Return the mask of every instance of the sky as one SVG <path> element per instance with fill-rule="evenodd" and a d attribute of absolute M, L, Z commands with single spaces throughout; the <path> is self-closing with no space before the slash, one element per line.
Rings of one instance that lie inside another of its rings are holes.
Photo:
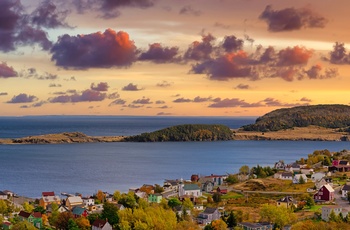
<path fill-rule="evenodd" d="M 348 0 L 331 1 L 277 0 L 64 0 L 0 0 L 0 116 L 53 115 L 134 115 L 157 116 L 261 116 L 275 109 L 306 105 L 327 104 L 349 104 L 350 68 L 350 36 L 348 11 L 350 4 Z"/>

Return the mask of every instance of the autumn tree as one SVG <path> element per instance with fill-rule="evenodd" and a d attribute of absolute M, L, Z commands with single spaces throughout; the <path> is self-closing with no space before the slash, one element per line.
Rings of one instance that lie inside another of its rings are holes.
<path fill-rule="evenodd" d="M 27 221 L 21 221 L 13 225 L 11 229 L 14 230 L 37 230 L 37 228 L 32 225 L 32 224 Z"/>
<path fill-rule="evenodd" d="M 120 197 L 121 199 L 121 195 L 120 191 L 116 190 L 113 194 L 113 198 L 115 201 L 119 201 Z"/>
<path fill-rule="evenodd" d="M 210 224 L 205 226 L 204 230 L 227 230 L 227 225 L 222 219 L 219 219 L 212 221 Z"/>
<path fill-rule="evenodd" d="M 114 227 L 116 227 L 118 223 L 119 219 L 118 214 L 118 210 L 117 206 L 111 203 L 107 202 L 105 203 L 104 203 L 102 212 L 101 214 L 101 218 L 104 219 L 108 219 L 108 222 Z"/>
<path fill-rule="evenodd" d="M 215 203 L 217 203 L 221 202 L 221 193 L 217 192 L 213 194 L 212 198 Z"/>
<path fill-rule="evenodd" d="M 34 210 L 34 206 L 28 203 L 29 202 L 24 202 L 22 206 L 23 206 L 24 211 L 30 213 Z"/>
<path fill-rule="evenodd" d="M 157 184 L 155 184 L 154 192 L 156 193 L 160 193 L 164 192 L 164 188 L 161 186 Z"/>
<path fill-rule="evenodd" d="M 59 213 L 59 214 L 56 221 L 55 225 L 56 229 L 63 230 L 69 229 L 69 220 L 74 218 L 73 214 L 70 212 L 61 212 L 63 213 Z"/>
<path fill-rule="evenodd" d="M 130 208 L 134 208 L 136 205 L 137 204 L 135 196 L 133 192 L 128 192 L 127 194 L 123 193 L 121 196 L 121 197 L 118 202 L 119 204 L 123 204 L 124 207 Z"/>
<path fill-rule="evenodd" d="M 58 219 L 59 213 L 59 209 L 58 211 L 59 207 L 58 204 L 54 203 L 51 204 L 51 210 L 52 208 L 51 214 L 48 218 L 49 222 L 51 226 L 56 226 L 56 223 Z"/>
<path fill-rule="evenodd" d="M 75 220 L 75 221 L 80 230 L 90 230 L 91 228 L 91 227 L 90 223 L 88 219 L 84 217 L 80 217 L 76 219 Z"/>
<path fill-rule="evenodd" d="M 229 184 L 234 184 L 239 182 L 239 179 L 237 175 L 235 174 L 229 174 L 227 178 L 226 177 L 226 182 Z"/>
<path fill-rule="evenodd" d="M 264 204 L 261 209 L 260 213 L 262 220 L 262 221 L 266 221 L 272 223 L 278 228 L 282 228 L 286 225 L 289 224 L 296 219 L 295 215 L 291 210 L 284 207 L 278 207 L 274 205 Z"/>
<path fill-rule="evenodd" d="M 242 168 L 239 169 L 239 171 L 240 174 L 248 175 L 250 171 L 249 168 L 249 166 L 248 165 L 244 165 L 240 167 Z"/>
<path fill-rule="evenodd" d="M 194 207 L 193 203 L 192 202 L 189 198 L 185 198 L 182 204 L 184 208 L 192 210 Z"/>
<path fill-rule="evenodd" d="M 4 200 L 0 200 L 0 214 L 4 215 L 5 214 L 6 214 L 8 210 L 8 206 L 6 202 Z"/>
<path fill-rule="evenodd" d="M 106 196 L 104 192 L 100 190 L 99 189 L 96 195 L 96 197 L 100 202 L 104 203 L 105 201 Z"/>

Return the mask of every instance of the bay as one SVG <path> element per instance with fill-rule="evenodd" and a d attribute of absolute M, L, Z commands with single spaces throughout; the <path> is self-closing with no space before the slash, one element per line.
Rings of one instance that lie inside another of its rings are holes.
<path fill-rule="evenodd" d="M 218 142 L 173 142 L 151 143 L 95 143 L 73 144 L 25 145 L 0 145 L 0 191 L 6 189 L 11 190 L 21 195 L 32 197 L 39 197 L 42 191 L 49 191 L 74 193 L 78 192 L 88 196 L 95 193 L 98 189 L 112 193 L 116 190 L 125 192 L 132 187 L 138 187 L 144 184 L 162 184 L 165 179 L 189 179 L 192 173 L 204 175 L 234 173 L 243 165 L 254 166 L 258 164 L 264 166 L 272 166 L 278 159 L 290 163 L 318 149 L 328 149 L 332 151 L 340 151 L 344 149 L 349 149 L 349 142 L 292 141 L 220 141 Z M 52 133 L 57 130 L 91 132 L 87 135 L 105 135 L 109 134 L 120 135 L 119 127 L 125 127 L 122 132 L 127 135 L 150 131 L 176 124 L 193 123 L 210 123 L 221 124 L 226 122 L 232 129 L 254 121 L 255 118 L 219 118 L 215 117 L 199 118 L 191 117 L 183 118 L 169 117 L 160 119 L 156 117 L 80 117 L 70 117 L 45 117 L 46 121 L 41 123 L 38 117 L 26 118 L 12 125 L 2 121 L 14 118 L 0 118 L 0 127 L 7 126 L 6 130 L 0 129 L 1 133 L 6 133 L 16 136 L 25 136 L 24 133 L 31 135 L 40 132 Z M 69 130 L 59 124 L 67 120 Z M 23 127 L 17 129 L 19 123 Z"/>

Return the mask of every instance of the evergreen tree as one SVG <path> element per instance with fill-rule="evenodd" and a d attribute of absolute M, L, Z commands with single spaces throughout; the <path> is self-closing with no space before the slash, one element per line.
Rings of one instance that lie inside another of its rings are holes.
<path fill-rule="evenodd" d="M 237 227 L 237 220 L 235 215 L 233 211 L 231 211 L 229 215 L 229 217 L 228 217 L 226 222 L 228 227 L 231 228 L 235 227 L 236 225 Z"/>

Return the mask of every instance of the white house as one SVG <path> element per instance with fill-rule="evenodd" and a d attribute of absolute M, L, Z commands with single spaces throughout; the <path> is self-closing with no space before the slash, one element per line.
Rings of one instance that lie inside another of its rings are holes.
<path fill-rule="evenodd" d="M 321 172 L 318 172 L 313 174 L 312 173 L 311 178 L 312 182 L 320 181 L 324 176 L 325 178 L 325 173 Z"/>
<path fill-rule="evenodd" d="M 350 185 L 349 184 L 345 184 L 342 188 L 341 190 L 342 194 L 342 198 L 343 198 L 347 199 L 348 191 L 350 191 Z"/>
<path fill-rule="evenodd" d="M 322 220 L 327 221 L 329 221 L 329 217 L 332 211 L 334 212 L 336 216 L 340 214 L 341 212 L 344 217 L 348 214 L 348 210 L 344 209 L 341 208 L 343 207 L 336 205 L 326 205 L 322 207 L 322 215 L 321 213 Z"/>
<path fill-rule="evenodd" d="M 202 193 L 200 187 L 196 184 L 182 184 L 182 185 L 179 190 L 179 195 L 180 197 L 185 196 L 189 196 L 198 197 L 202 196 Z"/>
<path fill-rule="evenodd" d="M 6 200 L 8 196 L 7 195 L 7 194 L 1 191 L 0 192 L 0 200 Z"/>
<path fill-rule="evenodd" d="M 314 173 L 314 169 L 306 167 L 305 168 L 301 168 L 300 170 L 301 174 L 310 175 Z"/>
<path fill-rule="evenodd" d="M 293 180 L 293 173 L 291 172 L 283 172 L 281 175 L 280 179 L 285 180 Z"/>
<path fill-rule="evenodd" d="M 95 205 L 95 200 L 93 198 L 89 197 L 83 197 L 82 199 L 85 206 L 88 206 Z"/>
<path fill-rule="evenodd" d="M 296 174 L 293 179 L 293 183 L 295 184 L 299 184 L 299 183 L 301 179 L 299 178 L 303 178 L 304 182 L 307 182 L 307 178 L 305 174 Z"/>

